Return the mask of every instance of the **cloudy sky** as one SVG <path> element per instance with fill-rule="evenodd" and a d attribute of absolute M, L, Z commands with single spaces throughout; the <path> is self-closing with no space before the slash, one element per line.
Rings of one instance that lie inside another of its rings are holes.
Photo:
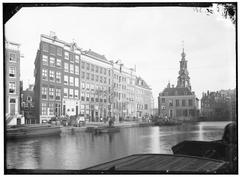
<path fill-rule="evenodd" d="M 236 73 L 235 68 L 236 53 L 235 50 L 235 27 L 229 20 L 213 15 L 206 15 L 206 13 L 197 13 L 193 8 L 177 7 L 148 7 L 126 8 L 100 8 L 60 7 L 37 7 L 33 8 L 23 8 L 5 24 L 5 35 L 8 40 L 21 44 L 21 52 L 24 57 L 21 60 L 21 78 L 24 83 L 24 89 L 30 83 L 34 83 L 34 62 L 40 39 L 40 34 L 48 34 L 53 30 L 60 39 L 69 42 L 75 40 L 80 48 L 85 49 L 91 49 L 98 53 L 103 54 L 110 60 L 116 60 L 120 59 L 127 67 L 133 67 L 136 65 L 138 75 L 142 77 L 152 88 L 155 103 L 157 103 L 157 96 L 166 86 L 169 80 L 171 84 L 176 85 L 182 49 L 182 42 L 184 39 L 184 46 L 188 63 L 188 67 L 192 88 L 200 99 L 202 92 L 209 90 L 214 91 L 222 89 L 231 89 L 235 88 Z"/>

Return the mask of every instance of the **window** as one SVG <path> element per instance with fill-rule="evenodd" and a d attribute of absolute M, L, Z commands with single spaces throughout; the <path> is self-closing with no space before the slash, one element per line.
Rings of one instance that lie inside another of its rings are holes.
<path fill-rule="evenodd" d="M 70 73 L 74 74 L 74 65 L 72 64 L 70 64 Z"/>
<path fill-rule="evenodd" d="M 78 63 L 79 63 L 79 61 L 80 57 L 77 55 L 75 55 L 75 62 Z"/>
<path fill-rule="evenodd" d="M 56 67 L 61 68 L 61 59 L 57 59 L 56 62 Z"/>
<path fill-rule="evenodd" d="M 75 78 L 75 87 L 79 87 L 79 78 Z"/>
<path fill-rule="evenodd" d="M 173 100 L 169 100 L 169 106 L 173 106 Z"/>
<path fill-rule="evenodd" d="M 50 57 L 50 66 L 53 67 L 55 66 L 55 58 L 54 57 Z"/>
<path fill-rule="evenodd" d="M 47 99 L 48 92 L 47 89 L 48 91 L 47 87 L 42 87 L 42 99 Z"/>
<path fill-rule="evenodd" d="M 57 54 L 58 56 L 62 56 L 62 48 L 57 47 Z"/>
<path fill-rule="evenodd" d="M 98 73 L 98 66 L 96 66 L 96 67 L 95 70 L 96 68 L 96 73 Z"/>
<path fill-rule="evenodd" d="M 78 99 L 78 90 L 75 90 L 74 97 L 76 99 Z"/>
<path fill-rule="evenodd" d="M 64 75 L 64 85 L 68 85 L 68 76 L 66 75 Z"/>
<path fill-rule="evenodd" d="M 104 83 L 107 83 L 107 79 L 108 78 L 104 77 Z"/>
<path fill-rule="evenodd" d="M 89 93 L 86 93 L 86 101 L 89 101 Z"/>
<path fill-rule="evenodd" d="M 50 45 L 50 54 L 55 55 L 56 54 L 56 50 L 55 46 Z"/>
<path fill-rule="evenodd" d="M 9 82 L 9 93 L 16 93 L 16 83 L 14 82 Z"/>
<path fill-rule="evenodd" d="M 70 56 L 69 56 L 71 64 L 72 63 L 74 63 L 74 59 L 72 54 L 70 52 Z"/>
<path fill-rule="evenodd" d="M 94 74 L 91 74 L 91 80 L 94 81 Z"/>
<path fill-rule="evenodd" d="M 85 72 L 82 72 L 82 79 L 86 78 L 85 77 Z"/>
<path fill-rule="evenodd" d="M 54 98 L 54 88 L 50 87 L 49 90 L 49 99 L 53 100 Z"/>
<path fill-rule="evenodd" d="M 49 115 L 54 115 L 54 104 L 53 103 L 49 103 L 48 109 L 49 107 Z"/>
<path fill-rule="evenodd" d="M 69 72 L 69 67 L 68 63 L 64 63 L 64 70 L 65 72 Z"/>
<path fill-rule="evenodd" d="M 109 69 L 108 72 L 109 76 L 111 76 L 111 71 Z"/>
<path fill-rule="evenodd" d="M 182 106 L 186 106 L 186 100 L 182 100 Z"/>
<path fill-rule="evenodd" d="M 64 88 L 64 98 L 68 98 L 68 88 Z"/>
<path fill-rule="evenodd" d="M 85 67 L 85 62 L 81 62 L 81 66 L 83 70 Z"/>
<path fill-rule="evenodd" d="M 86 87 L 86 89 L 89 90 L 89 84 L 87 82 Z"/>
<path fill-rule="evenodd" d="M 165 103 L 165 98 L 162 98 L 162 103 Z"/>
<path fill-rule="evenodd" d="M 102 67 L 98 67 L 100 68 L 100 74 L 102 74 Z"/>
<path fill-rule="evenodd" d="M 88 63 L 86 63 L 86 69 L 89 70 L 90 70 L 90 64 Z"/>
<path fill-rule="evenodd" d="M 102 83 L 102 76 L 100 76 L 100 83 Z"/>
<path fill-rule="evenodd" d="M 91 71 L 95 72 L 94 71 L 94 66 L 95 65 L 91 64 Z"/>
<path fill-rule="evenodd" d="M 54 99 L 58 100 L 61 100 L 61 89 L 60 88 L 56 88 L 56 98 Z"/>
<path fill-rule="evenodd" d="M 42 57 L 42 64 L 44 65 L 48 65 L 48 56 L 44 55 Z"/>
<path fill-rule="evenodd" d="M 94 84 L 91 84 L 91 91 L 94 91 Z"/>
<path fill-rule="evenodd" d="M 61 83 L 61 72 L 56 72 L 56 81 L 57 83 Z"/>
<path fill-rule="evenodd" d="M 78 75 L 79 75 L 79 66 L 75 65 L 75 74 Z"/>
<path fill-rule="evenodd" d="M 177 108 L 180 104 L 179 105 L 179 100 L 176 100 L 176 106 Z"/>
<path fill-rule="evenodd" d="M 97 74 L 96 76 L 96 80 L 98 83 L 98 80 L 99 76 Z"/>
<path fill-rule="evenodd" d="M 10 66 L 9 69 L 9 77 L 16 77 L 16 68 L 14 66 Z"/>
<path fill-rule="evenodd" d="M 191 106 L 193 105 L 193 100 L 191 99 L 187 101 L 189 102 L 188 105 Z"/>
<path fill-rule="evenodd" d="M 90 76 L 90 74 L 88 73 L 86 73 L 86 79 L 89 80 Z"/>
<path fill-rule="evenodd" d="M 48 80 L 48 70 L 46 69 L 42 69 L 42 79 L 44 80 Z"/>
<path fill-rule="evenodd" d="M 47 103 L 43 103 L 41 104 L 42 110 L 41 115 L 47 115 Z"/>
<path fill-rule="evenodd" d="M 104 67 L 104 75 L 106 75 L 106 69 Z"/>
<path fill-rule="evenodd" d="M 48 52 L 48 44 L 44 43 L 42 45 L 42 50 L 46 52 Z"/>
<path fill-rule="evenodd" d="M 84 91 L 85 87 L 85 83 L 83 81 L 81 84 L 81 87 Z"/>
<path fill-rule="evenodd" d="M 69 89 L 69 98 L 73 98 L 73 89 Z"/>
<path fill-rule="evenodd" d="M 9 56 L 9 61 L 12 62 L 16 62 L 16 55 L 14 53 L 10 53 Z"/>
<path fill-rule="evenodd" d="M 85 101 L 84 93 L 82 91 L 81 94 L 81 101 Z M 81 104 L 81 106 L 82 106 L 82 105 Z"/>
<path fill-rule="evenodd" d="M 55 72 L 51 70 L 49 72 L 49 81 L 50 81 L 54 82 L 55 80 Z"/>
<path fill-rule="evenodd" d="M 74 79 L 71 75 L 69 78 L 69 80 L 70 86 L 74 86 Z"/>
<path fill-rule="evenodd" d="M 67 60 L 69 60 L 69 53 L 65 51 L 64 54 L 64 58 Z"/>

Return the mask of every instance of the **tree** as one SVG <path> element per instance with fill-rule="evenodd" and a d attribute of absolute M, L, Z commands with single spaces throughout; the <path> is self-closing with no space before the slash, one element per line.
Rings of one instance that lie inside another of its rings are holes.
<path fill-rule="evenodd" d="M 205 15 L 214 15 L 219 16 L 219 15 L 226 19 L 230 19 L 233 24 L 235 25 L 236 23 L 236 3 L 213 3 L 211 7 L 205 8 L 200 7 L 198 8 L 194 8 L 194 11 L 201 13 L 203 12 L 207 14 Z"/>

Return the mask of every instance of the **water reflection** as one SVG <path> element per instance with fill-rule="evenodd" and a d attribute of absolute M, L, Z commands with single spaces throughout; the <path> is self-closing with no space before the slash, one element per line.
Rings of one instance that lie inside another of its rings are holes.
<path fill-rule="evenodd" d="M 53 137 L 30 139 L 7 143 L 7 168 L 16 168 L 21 169 L 25 168 L 34 169 L 81 169 L 125 156 L 138 153 L 172 153 L 171 147 L 184 140 L 195 140 L 208 141 L 220 139 L 222 135 L 224 126 L 229 122 L 201 122 L 203 123 L 187 124 L 177 126 L 129 128 L 121 129 L 120 133 L 94 135 L 90 133 L 86 133 L 82 132 L 70 134 L 63 134 L 59 137 Z"/>

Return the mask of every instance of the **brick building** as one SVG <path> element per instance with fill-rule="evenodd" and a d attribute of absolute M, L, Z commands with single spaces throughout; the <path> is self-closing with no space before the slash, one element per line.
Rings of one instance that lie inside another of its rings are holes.
<path fill-rule="evenodd" d="M 201 103 L 201 118 L 205 120 L 209 120 L 216 121 L 221 120 L 236 120 L 236 96 L 235 89 L 233 90 L 222 90 L 215 92 L 206 91 L 208 92 L 202 94 Z"/>
<path fill-rule="evenodd" d="M 135 83 L 136 87 L 135 88 L 136 99 L 137 115 L 138 118 L 147 117 L 151 117 L 149 116 L 153 115 L 153 108 L 152 97 L 152 93 L 151 89 L 147 84 L 141 77 L 137 77 Z"/>
<path fill-rule="evenodd" d="M 182 55 L 181 53 L 182 58 L 180 62 L 180 69 L 178 78 L 177 85 L 175 88 L 173 84 L 171 87 L 169 82 L 166 88 L 159 94 L 158 101 L 158 113 L 160 117 L 167 117 L 171 119 L 172 118 L 180 120 L 186 120 L 188 121 L 197 120 L 199 112 L 198 98 L 196 97 L 194 92 L 191 90 L 190 79 L 189 74 L 187 68 L 187 60 L 184 59 L 186 55 L 183 48 L 183 50 Z"/>
<path fill-rule="evenodd" d="M 7 125 L 25 124 L 24 123 L 24 118 L 20 116 L 20 44 L 8 41 L 5 41 L 5 61 L 4 59 L 5 67 L 4 65 L 5 71 L 5 105 L 6 121 Z"/>
<path fill-rule="evenodd" d="M 27 124 L 35 124 L 39 121 L 38 120 L 35 115 L 35 104 L 34 89 L 33 91 L 34 85 L 33 86 L 32 84 L 28 86 L 30 87 L 26 89 L 21 91 L 21 112 L 24 116 L 26 125 Z"/>
<path fill-rule="evenodd" d="M 34 73 L 35 79 L 35 85 L 34 89 L 35 97 L 36 115 L 40 123 L 44 120 L 49 120 L 52 116 L 70 115 L 68 116 L 82 114 L 90 121 L 100 121 L 102 117 L 113 116 L 118 120 L 121 117 L 136 116 L 135 93 L 135 83 L 136 75 L 134 69 L 130 69 L 117 62 L 107 60 L 105 56 L 97 53 L 91 50 L 83 50 L 78 47 L 76 43 L 68 43 L 58 39 L 55 34 L 49 36 L 45 35 L 41 35 L 41 39 L 35 62 L 35 69 Z"/>

